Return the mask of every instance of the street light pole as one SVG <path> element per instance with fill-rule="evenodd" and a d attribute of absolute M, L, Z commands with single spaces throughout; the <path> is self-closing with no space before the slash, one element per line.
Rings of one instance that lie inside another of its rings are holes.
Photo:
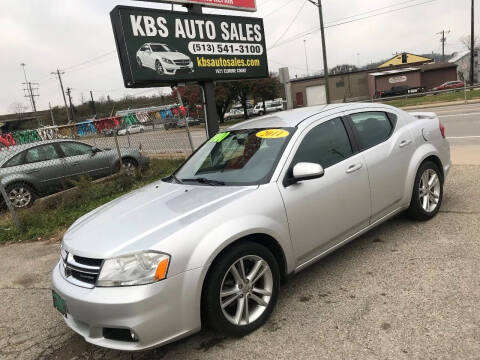
<path fill-rule="evenodd" d="M 309 68 L 308 59 L 307 52 L 306 41 L 308 40 L 304 39 L 304 43 L 305 57 L 306 64 L 307 76 L 309 76 Z"/>
<path fill-rule="evenodd" d="M 471 37 L 470 64 L 470 85 L 473 86 L 475 81 L 474 63 L 475 45 L 475 35 L 474 22 L 475 24 L 474 17 L 474 0 L 471 0 Z"/>
<path fill-rule="evenodd" d="M 330 102 L 330 96 L 329 77 L 329 73 L 327 59 L 327 54 L 325 36 L 325 31 L 323 17 L 322 5 L 321 0 L 318 0 L 318 3 L 316 3 L 312 0 L 307 0 L 311 3 L 318 7 L 319 11 L 320 25 L 322 45 L 323 60 L 324 70 L 325 88 L 326 94 L 326 101 L 328 105 Z"/>

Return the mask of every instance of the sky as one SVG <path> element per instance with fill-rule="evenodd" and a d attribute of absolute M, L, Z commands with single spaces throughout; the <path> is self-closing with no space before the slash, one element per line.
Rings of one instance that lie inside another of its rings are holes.
<path fill-rule="evenodd" d="M 10 1 L 2 0 L 0 4 L 0 114 L 12 113 L 15 103 L 30 104 L 23 91 L 24 74 L 20 64 L 24 62 L 29 82 L 38 83 L 38 110 L 48 109 L 49 103 L 53 106 L 64 104 L 58 80 L 51 72 L 61 69 L 65 72 L 63 76 L 64 86 L 72 89 L 73 102 L 78 105 L 89 97 L 92 90 L 95 98 L 120 98 L 126 95 L 147 96 L 167 92 L 166 88 L 140 89 L 128 89 L 124 88 L 109 15 L 115 5 L 148 6 L 168 9 L 171 5 L 124 0 L 20 0 Z M 446 53 L 465 50 L 459 38 L 470 33 L 470 0 L 322 0 L 326 30 L 326 43 L 329 67 L 347 63 L 359 66 L 391 57 L 398 52 L 422 53 L 441 52 L 440 31 L 448 29 Z M 248 13 L 205 8 L 204 13 L 260 17 L 264 19 L 270 71 L 276 72 L 280 67 L 289 67 L 291 77 L 307 75 L 307 62 L 310 75 L 323 69 L 321 41 L 319 30 L 304 36 L 296 36 L 319 26 L 319 18 L 317 8 L 306 0 L 257 0 L 258 12 Z M 368 16 L 373 17 L 336 26 L 330 26 Z M 183 6 L 175 6 L 175 10 L 182 11 Z M 478 15 L 480 10 L 480 5 L 475 8 Z M 480 32 L 479 21 L 475 31 Z"/>

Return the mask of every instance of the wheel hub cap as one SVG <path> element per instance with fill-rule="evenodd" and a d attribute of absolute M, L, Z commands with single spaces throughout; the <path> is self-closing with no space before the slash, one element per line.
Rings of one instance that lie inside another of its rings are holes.
<path fill-rule="evenodd" d="M 437 173 L 432 169 L 427 169 L 423 174 L 420 180 L 419 193 L 419 197 L 420 203 L 424 211 L 430 213 L 436 210 L 437 207 L 440 200 L 441 190 L 441 186 L 439 177 Z"/>

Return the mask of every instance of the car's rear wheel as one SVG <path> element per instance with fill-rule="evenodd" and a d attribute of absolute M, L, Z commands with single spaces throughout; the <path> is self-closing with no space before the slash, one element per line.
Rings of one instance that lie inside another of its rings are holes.
<path fill-rule="evenodd" d="M 155 67 L 156 71 L 159 75 L 163 75 L 164 73 L 164 69 L 160 61 L 158 59 L 155 64 Z"/>
<path fill-rule="evenodd" d="M 11 203 L 13 207 L 19 209 L 23 208 L 27 208 L 31 206 L 35 200 L 35 193 L 33 189 L 29 185 L 22 183 L 17 183 L 7 186 L 6 192 Z M 1 202 L 4 202 L 3 198 Z"/>
<path fill-rule="evenodd" d="M 443 176 L 438 167 L 434 162 L 426 161 L 420 167 L 417 173 L 414 186 L 411 203 L 407 214 L 412 218 L 416 220 L 424 221 L 432 219 L 438 212 L 441 206 L 443 198 Z"/>
<path fill-rule="evenodd" d="M 265 247 L 253 242 L 244 242 L 229 249 L 214 263 L 204 285 L 203 308 L 207 323 L 217 331 L 233 336 L 243 336 L 255 330 L 264 324 L 273 311 L 278 297 L 280 282 L 280 276 L 278 264 L 272 253 Z"/>

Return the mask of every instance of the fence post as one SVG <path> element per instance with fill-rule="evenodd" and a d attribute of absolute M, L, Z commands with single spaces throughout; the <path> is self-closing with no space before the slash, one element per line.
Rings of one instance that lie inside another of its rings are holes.
<path fill-rule="evenodd" d="M 465 104 L 467 104 L 467 91 L 466 82 L 464 82 L 464 92 Z"/>
<path fill-rule="evenodd" d="M 11 203 L 9 198 L 3 185 L 0 177 L 0 192 L 3 197 L 9 211 L 11 215 L 13 221 L 16 227 L 19 228 L 20 226 L 20 224 L 14 208 Z"/>
<path fill-rule="evenodd" d="M 119 160 L 120 168 L 120 172 L 123 173 L 124 169 L 123 163 L 121 155 L 121 150 L 120 152 L 119 144 L 117 136 L 117 130 L 118 129 L 114 128 L 114 139 L 117 152 L 117 153 Z"/>
<path fill-rule="evenodd" d="M 188 122 L 188 118 L 184 116 L 183 117 L 185 121 L 186 130 L 188 137 L 188 138 L 192 153 L 194 152 L 194 147 L 191 135 L 189 128 Z M 177 95 L 178 101 L 180 106 L 183 107 L 183 101 L 179 92 L 178 87 L 177 88 Z"/>

